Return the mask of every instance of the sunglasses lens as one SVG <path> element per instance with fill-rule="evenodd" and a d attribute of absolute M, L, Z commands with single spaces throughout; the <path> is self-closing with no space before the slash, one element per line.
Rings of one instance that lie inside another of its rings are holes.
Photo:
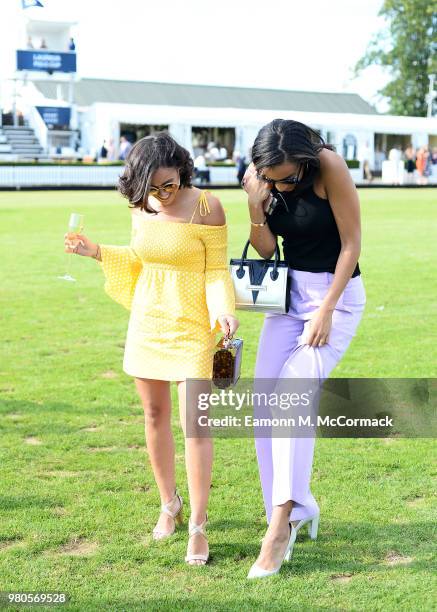
<path fill-rule="evenodd" d="M 291 185 L 296 184 L 300 182 L 300 179 L 296 176 L 289 178 L 282 181 L 277 181 L 278 184 L 282 184 Z"/>
<path fill-rule="evenodd" d="M 166 194 L 164 195 L 167 196 L 177 191 L 179 187 L 179 185 L 175 184 L 169 184 L 158 189 L 156 188 L 151 188 L 149 191 L 149 195 L 153 196 L 154 197 L 162 197 L 161 193 L 162 194 Z"/>

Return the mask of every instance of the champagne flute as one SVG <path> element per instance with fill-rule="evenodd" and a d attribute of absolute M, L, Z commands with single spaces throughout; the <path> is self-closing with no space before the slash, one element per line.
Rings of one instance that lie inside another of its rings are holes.
<path fill-rule="evenodd" d="M 84 226 L 84 215 L 76 213 L 71 213 L 68 226 L 68 232 L 69 238 L 73 238 L 72 234 L 78 234 L 82 233 Z M 64 280 L 72 282 L 76 282 L 75 278 L 71 276 L 71 262 L 73 253 L 66 253 L 67 258 L 66 273 L 64 276 L 60 276 L 57 278 Z"/>

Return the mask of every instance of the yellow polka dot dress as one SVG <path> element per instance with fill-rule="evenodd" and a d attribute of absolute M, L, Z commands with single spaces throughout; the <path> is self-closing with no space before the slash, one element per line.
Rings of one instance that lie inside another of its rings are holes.
<path fill-rule="evenodd" d="M 215 334 L 221 330 L 216 318 L 224 314 L 235 314 L 235 300 L 233 286 L 227 263 L 227 225 L 217 226 L 204 224 L 147 219 L 145 212 L 134 209 L 132 213 L 132 233 L 130 246 L 101 245 L 101 266 L 105 275 L 105 290 L 110 297 L 131 311 L 126 339 L 123 368 L 126 373 L 134 377 L 173 381 L 189 378 L 211 378 Z M 206 194 L 202 191 L 198 203 L 202 217 L 210 212 Z"/>

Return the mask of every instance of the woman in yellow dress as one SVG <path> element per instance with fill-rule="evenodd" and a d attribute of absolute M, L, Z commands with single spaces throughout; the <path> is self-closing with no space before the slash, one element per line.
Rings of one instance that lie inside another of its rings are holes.
<path fill-rule="evenodd" d="M 177 381 L 181 424 L 186 435 L 187 412 L 194 406 L 186 405 L 186 379 L 203 379 L 208 385 L 212 375 L 213 350 L 217 331 L 233 336 L 239 324 L 235 316 L 235 297 L 227 262 L 227 227 L 223 208 L 217 198 L 192 186 L 193 163 L 188 152 L 165 131 L 139 140 L 130 151 L 119 185 L 119 192 L 129 200 L 132 216 L 132 233 L 129 247 L 94 243 L 84 235 L 65 235 L 65 251 L 98 259 L 105 276 L 105 292 L 130 311 L 122 370 L 133 377 L 144 408 L 146 443 L 161 500 L 161 513 L 153 532 L 154 539 L 161 539 L 172 535 L 182 519 L 182 499 L 176 490 L 174 444 L 171 428 L 171 406 L 170 381 Z M 190 505 L 189 536 L 186 562 L 197 565 L 208 562 L 209 552 L 205 530 L 213 453 L 211 437 L 185 437 L 185 453 Z"/>

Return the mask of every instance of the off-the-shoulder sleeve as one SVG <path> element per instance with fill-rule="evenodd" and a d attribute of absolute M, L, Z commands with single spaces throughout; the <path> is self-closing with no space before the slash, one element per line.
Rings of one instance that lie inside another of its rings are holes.
<path fill-rule="evenodd" d="M 201 237 L 205 247 L 205 279 L 206 297 L 207 305 L 210 317 L 210 323 L 211 331 L 215 332 L 219 332 L 221 328 L 217 320 L 220 315 L 228 314 L 235 315 L 235 298 L 234 289 L 228 266 L 227 257 L 227 225 L 222 226 L 213 226 L 203 227 Z"/>
<path fill-rule="evenodd" d="M 109 296 L 130 311 L 135 288 L 138 278 L 143 266 L 142 261 L 133 247 L 133 243 L 136 232 L 137 217 L 132 213 L 132 223 L 131 240 L 129 246 L 119 246 L 100 244 L 101 260 L 100 264 L 105 276 L 105 282 L 104 289 Z"/>

